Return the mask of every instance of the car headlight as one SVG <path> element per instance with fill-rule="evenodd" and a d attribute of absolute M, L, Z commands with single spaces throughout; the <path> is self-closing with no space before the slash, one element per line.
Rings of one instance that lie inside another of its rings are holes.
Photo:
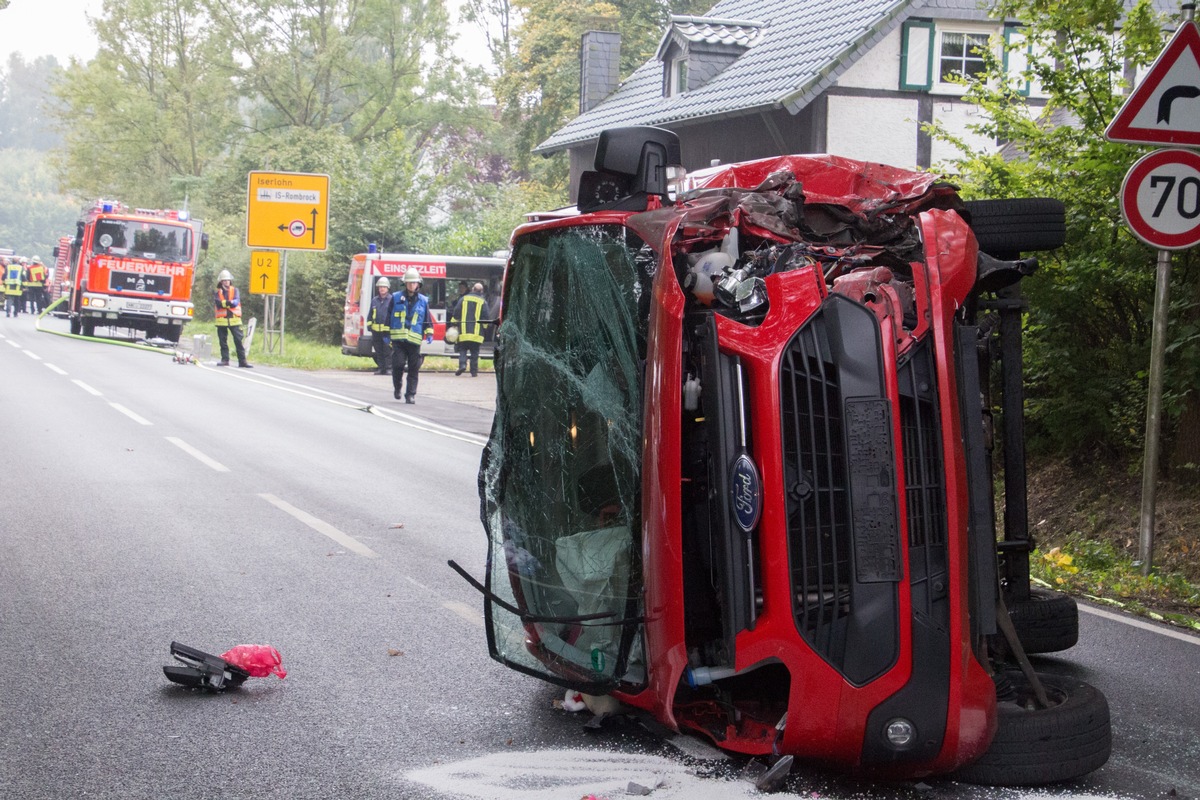
<path fill-rule="evenodd" d="M 88 302 L 88 298 L 85 298 L 85 304 L 89 305 L 93 308 L 102 308 L 106 307 L 106 300 L 103 298 L 90 298 L 90 303 Z"/>
<path fill-rule="evenodd" d="M 170 312 L 172 316 L 188 316 L 189 309 L 185 306 L 174 305 L 170 307 Z"/>

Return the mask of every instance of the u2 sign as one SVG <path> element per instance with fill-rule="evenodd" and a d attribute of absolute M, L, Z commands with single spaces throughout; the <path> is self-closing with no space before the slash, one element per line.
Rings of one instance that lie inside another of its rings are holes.
<path fill-rule="evenodd" d="M 1182 250 L 1200 243 L 1200 154 L 1184 149 L 1162 149 L 1149 154 L 1134 164 L 1126 175 L 1121 191 L 1121 210 L 1135 237 L 1150 245 L 1163 250 Z"/>

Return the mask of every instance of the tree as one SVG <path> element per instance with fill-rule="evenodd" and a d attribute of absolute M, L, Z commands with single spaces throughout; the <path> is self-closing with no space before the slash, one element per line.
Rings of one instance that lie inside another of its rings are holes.
<path fill-rule="evenodd" d="M 992 11 L 997 16 L 1028 20 L 1021 49 L 1029 45 L 1033 54 L 1026 76 L 1049 95 L 1045 111 L 1034 117 L 998 59 L 991 58 L 988 74 L 970 85 L 966 95 L 985 112 L 976 131 L 1008 145 L 999 152 L 972 152 L 959 142 L 966 155 L 948 165 L 969 197 L 1051 196 L 1063 199 L 1068 211 L 1067 243 L 1061 250 L 1042 258 L 1038 273 L 1023 283 L 1030 307 L 1027 329 L 1028 418 L 1037 444 L 1063 454 L 1118 454 L 1134 460 L 1139 452 L 1144 419 L 1144 372 L 1148 363 L 1155 253 L 1134 239 L 1121 218 L 1117 201 L 1123 175 L 1144 150 L 1106 141 L 1102 134 L 1123 101 L 1129 74 L 1151 62 L 1163 46 L 1164 21 L 1155 14 L 1149 0 L 1140 0 L 1127 10 L 1121 0 L 1001 0 Z M 1196 315 L 1200 307 L 1196 258 L 1187 255 L 1175 263 L 1172 318 L 1185 323 L 1174 328 L 1166 396 L 1168 414 L 1177 419 L 1200 376 Z"/>
<path fill-rule="evenodd" d="M 448 16 L 441 0 L 202 0 L 219 35 L 230 42 L 236 57 L 233 74 L 241 93 L 253 103 L 247 124 L 251 131 L 261 132 L 286 127 L 322 128 L 330 125 L 340 128 L 356 143 L 404 126 L 406 113 L 423 99 L 427 54 L 435 55 L 448 49 Z"/>
<path fill-rule="evenodd" d="M 70 67 L 57 91 L 64 105 L 60 120 L 67 141 L 60 167 L 67 186 L 88 196 L 115 195 L 134 205 L 163 207 L 181 204 L 192 182 L 229 148 L 237 123 L 237 100 L 227 76 L 233 65 L 228 42 L 209 26 L 197 0 L 105 0 L 103 16 L 93 22 L 101 46 L 94 61 Z"/>
<path fill-rule="evenodd" d="M 60 145 L 62 141 L 49 124 L 51 109 L 47 106 L 55 101 L 50 90 L 61 68 L 55 56 L 43 56 L 27 63 L 19 53 L 13 53 L 9 57 L 0 90 L 0 144 L 5 147 L 48 151 Z"/>

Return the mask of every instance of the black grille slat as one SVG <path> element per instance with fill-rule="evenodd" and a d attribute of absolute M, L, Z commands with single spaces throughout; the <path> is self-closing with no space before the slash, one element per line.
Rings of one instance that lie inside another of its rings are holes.
<path fill-rule="evenodd" d="M 790 527 L 799 529 L 799 535 L 791 537 L 795 610 L 798 625 L 817 649 L 828 652 L 838 644 L 836 621 L 848 613 L 846 543 L 848 533 L 844 441 L 840 408 L 840 394 L 835 370 L 827 363 L 828 353 L 822 324 L 814 324 L 803 330 L 786 353 L 785 369 L 790 378 L 784 382 L 784 415 L 791 415 L 790 434 L 789 461 L 802 468 L 795 477 L 791 493 L 802 498 L 799 509 L 791 514 Z"/>
<path fill-rule="evenodd" d="M 937 624 L 942 624 L 945 611 L 942 607 L 946 589 L 947 533 L 946 491 L 940 432 L 938 424 L 939 413 L 930 348 L 923 343 L 915 349 L 899 371 L 901 422 L 907 507 L 907 521 L 914 611 L 925 615 Z"/>
<path fill-rule="evenodd" d="M 898 582 L 903 578 L 895 444 L 891 404 L 884 390 L 884 366 L 877 320 L 865 307 L 834 294 L 794 335 L 781 353 L 779 384 L 792 610 L 797 631 L 811 648 L 858 686 L 879 675 L 896 661 L 898 650 Z"/>

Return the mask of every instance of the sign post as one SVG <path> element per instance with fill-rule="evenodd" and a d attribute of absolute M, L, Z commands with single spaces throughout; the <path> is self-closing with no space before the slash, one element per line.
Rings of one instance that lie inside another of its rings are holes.
<path fill-rule="evenodd" d="M 322 174 L 265 172 L 251 171 L 248 177 L 246 246 L 268 248 L 282 251 L 281 277 L 276 274 L 276 285 L 282 284 L 282 291 L 271 292 L 251 291 L 264 294 L 265 339 L 268 352 L 274 352 L 275 341 L 279 343 L 279 353 L 283 354 L 286 311 L 287 250 L 310 250 L 323 251 L 327 249 L 329 194 L 330 176 Z M 278 328 L 274 328 L 276 316 L 276 300 L 279 301 Z"/>
<path fill-rule="evenodd" d="M 1121 210 L 1134 235 L 1159 249 L 1157 263 L 1139 529 L 1139 558 L 1143 576 L 1152 570 L 1162 390 L 1168 315 L 1172 250 L 1185 249 L 1200 243 L 1200 156 L 1189 150 L 1159 150 L 1137 161 L 1127 174 L 1121 190 Z M 1195 2 L 1183 2 L 1181 9 L 1184 21 L 1152 65 L 1145 78 L 1125 102 L 1104 133 L 1107 140 L 1139 144 L 1200 146 L 1200 33 L 1194 21 Z"/>

